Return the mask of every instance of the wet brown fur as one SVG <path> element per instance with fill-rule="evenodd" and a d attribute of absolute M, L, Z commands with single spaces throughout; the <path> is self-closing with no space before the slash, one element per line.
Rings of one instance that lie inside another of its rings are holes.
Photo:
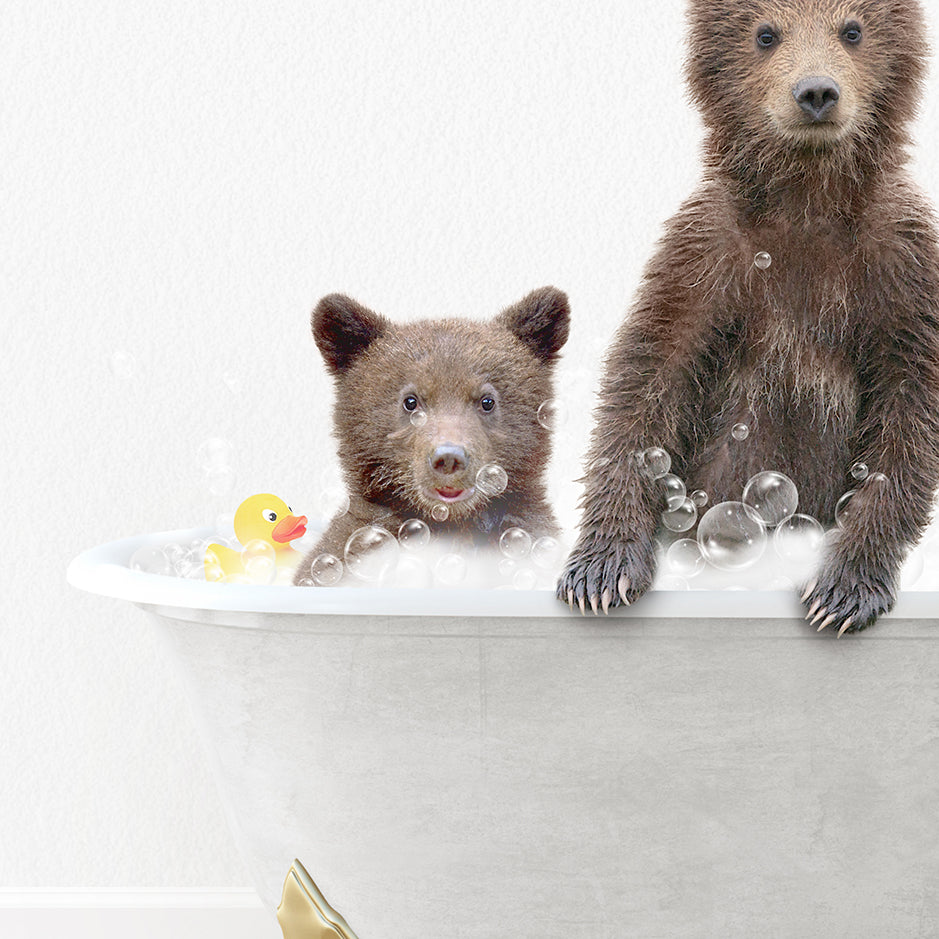
<path fill-rule="evenodd" d="M 649 588 L 654 574 L 653 538 L 662 506 L 652 483 L 639 472 L 634 454 L 651 445 L 665 446 L 689 489 L 706 489 L 712 503 L 740 498 L 745 480 L 762 469 L 780 470 L 797 482 L 801 511 L 831 525 L 837 500 L 852 484 L 850 466 L 865 461 L 875 476 L 859 488 L 846 526 L 831 543 L 804 603 L 814 616 L 821 609 L 833 629 L 861 630 L 894 605 L 901 562 L 927 525 L 939 476 L 939 248 L 931 210 L 906 175 L 906 129 L 918 102 L 926 54 L 922 12 L 916 0 L 691 0 L 688 80 L 708 130 L 703 184 L 668 224 L 630 315 L 616 334 L 606 365 L 587 475 L 581 534 L 558 585 L 559 598 L 580 603 L 633 602 Z M 792 88 L 803 78 L 821 75 L 834 77 L 842 93 L 827 126 L 812 125 L 797 104 Z M 755 36 L 763 24 L 773 26 L 779 41 L 769 50 L 759 48 Z M 852 20 L 863 28 L 859 44 L 846 43 L 842 30 Z M 751 427 L 747 441 L 733 441 L 730 429 L 740 421 Z M 764 250 L 773 256 L 769 270 L 755 268 L 754 256 Z"/>
<path fill-rule="evenodd" d="M 347 539 L 356 529 L 375 523 L 395 535 L 404 520 L 419 517 L 436 533 L 465 538 L 477 544 L 496 544 L 504 527 L 521 526 L 534 536 L 558 533 L 556 522 L 545 497 L 544 474 L 550 455 L 550 432 L 538 420 L 538 407 L 552 397 L 552 374 L 557 355 L 569 335 L 569 306 L 564 293 L 548 287 L 535 291 L 488 322 L 442 319 L 396 324 L 338 293 L 323 298 L 312 313 L 313 335 L 335 382 L 334 428 L 350 502 L 349 512 L 332 520 L 323 537 L 298 568 L 295 583 L 307 576 L 313 559 L 323 552 L 342 558 Z M 509 486 L 500 495 L 486 496 L 477 489 L 467 501 L 448 504 L 449 516 L 443 523 L 433 518 L 435 476 L 428 458 L 439 445 L 453 443 L 464 447 L 467 466 L 446 482 L 469 491 L 481 466 L 495 462 L 506 470 Z M 415 395 L 428 421 L 416 427 L 403 403 L 408 395 Z M 479 405 L 486 394 L 493 396 L 496 405 L 487 413 Z"/>

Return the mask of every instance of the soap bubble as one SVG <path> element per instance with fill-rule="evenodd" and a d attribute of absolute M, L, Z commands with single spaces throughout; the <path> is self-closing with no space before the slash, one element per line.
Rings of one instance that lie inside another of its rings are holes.
<path fill-rule="evenodd" d="M 737 571 L 751 566 L 761 557 L 765 549 L 767 537 L 763 523 L 753 510 L 741 502 L 728 501 L 714 506 L 703 516 L 698 525 L 697 540 L 702 553 L 709 563 L 720 570 Z"/>
<path fill-rule="evenodd" d="M 547 400 L 540 405 L 537 412 L 537 419 L 540 425 L 549 430 L 555 430 L 564 419 L 565 415 L 565 411 L 562 403 L 555 400 Z"/>
<path fill-rule="evenodd" d="M 186 579 L 208 579 L 206 576 L 206 565 L 203 559 L 186 552 L 173 564 L 173 570 L 176 576 Z M 210 562 L 209 568 L 218 566 Z"/>
<path fill-rule="evenodd" d="M 703 488 L 693 491 L 690 497 L 695 506 L 702 509 L 709 501 L 709 495 Z"/>
<path fill-rule="evenodd" d="M 402 548 L 412 551 L 419 550 L 429 543 L 431 535 L 428 525 L 420 519 L 413 518 L 403 521 L 398 530 L 398 541 Z"/>
<path fill-rule="evenodd" d="M 657 590 L 680 591 L 686 591 L 690 590 L 690 586 L 686 578 L 676 574 L 664 574 L 657 578 L 655 586 Z"/>
<path fill-rule="evenodd" d="M 850 472 L 852 477 L 858 481 L 862 481 L 868 477 L 869 471 L 868 465 L 862 462 L 857 462 L 852 467 Z"/>
<path fill-rule="evenodd" d="M 234 472 L 228 467 L 219 467 L 206 473 L 207 488 L 210 495 L 221 499 L 230 497 L 234 488 Z"/>
<path fill-rule="evenodd" d="M 517 590 L 531 590 L 535 589 L 537 582 L 537 575 L 534 570 L 528 567 L 524 567 L 517 570 L 513 576 L 512 581 L 512 586 Z"/>
<path fill-rule="evenodd" d="M 878 472 L 874 472 L 868 477 L 866 482 L 868 487 L 878 486 L 882 486 L 888 482 L 888 478 L 885 474 Z"/>
<path fill-rule="evenodd" d="M 639 459 L 640 466 L 645 474 L 653 478 L 656 478 L 669 472 L 671 467 L 671 458 L 667 451 L 659 447 L 652 447 L 645 450 L 640 454 Z"/>
<path fill-rule="evenodd" d="M 271 544 L 260 539 L 255 539 L 248 542 L 240 553 L 245 576 L 253 583 L 269 583 L 273 580 L 276 573 L 276 552 Z"/>
<path fill-rule="evenodd" d="M 850 503 L 857 490 L 850 490 L 841 497 L 836 505 L 835 512 L 835 522 L 839 528 L 843 528 L 850 517 L 851 513 Z"/>
<path fill-rule="evenodd" d="M 276 553 L 274 547 L 268 542 L 261 539 L 253 539 L 245 544 L 241 552 L 241 556 L 243 564 L 256 557 L 261 557 L 266 558 L 272 561 L 276 561 Z"/>
<path fill-rule="evenodd" d="M 433 575 L 430 568 L 421 557 L 414 554 L 404 554 L 399 559 L 394 576 L 394 586 L 409 589 L 425 589 L 433 586 Z"/>
<path fill-rule="evenodd" d="M 696 540 L 688 538 L 675 541 L 668 549 L 666 553 L 666 564 L 673 573 L 688 577 L 692 577 L 699 573 L 705 567 L 706 561 Z"/>
<path fill-rule="evenodd" d="M 748 438 L 750 431 L 749 427 L 744 423 L 736 423 L 732 429 L 732 436 L 734 440 L 741 441 L 745 440 Z"/>
<path fill-rule="evenodd" d="M 435 579 L 446 586 L 457 586 L 466 579 L 468 568 L 467 560 L 461 555 L 454 553 L 450 553 L 439 558 L 434 568 Z"/>
<path fill-rule="evenodd" d="M 352 533 L 346 543 L 344 551 L 344 557 L 346 568 L 352 575 L 363 581 L 375 583 L 379 582 L 394 569 L 400 549 L 397 540 L 386 530 L 376 525 L 361 527 Z"/>
<path fill-rule="evenodd" d="M 694 525 L 697 519 L 697 510 L 693 502 L 686 496 L 677 508 L 663 512 L 661 518 L 663 525 L 669 530 L 677 533 L 689 531 Z"/>
<path fill-rule="evenodd" d="M 766 589 L 773 591 L 780 591 L 791 592 L 797 589 L 797 583 L 790 578 L 784 575 L 777 575 L 768 582 Z"/>
<path fill-rule="evenodd" d="M 410 416 L 410 423 L 415 427 L 419 428 L 425 426 L 428 420 L 428 416 L 426 412 L 422 410 L 415 410 Z"/>
<path fill-rule="evenodd" d="M 813 517 L 802 514 L 794 514 L 779 523 L 773 535 L 774 548 L 778 556 L 785 560 L 802 561 L 817 552 L 821 546 L 824 536 L 823 526 Z"/>
<path fill-rule="evenodd" d="M 277 566 L 272 584 L 276 586 L 291 586 L 293 583 L 294 571 L 291 567 Z"/>
<path fill-rule="evenodd" d="M 266 557 L 253 557 L 249 561 L 245 562 L 244 571 L 251 583 L 258 584 L 269 584 L 273 582 L 276 576 L 277 571 L 277 567 L 274 561 Z"/>
<path fill-rule="evenodd" d="M 342 485 L 337 484 L 326 486 L 320 490 L 316 498 L 315 503 L 319 518 L 326 519 L 332 519 L 343 516 L 348 512 L 350 503 L 348 493 Z"/>
<path fill-rule="evenodd" d="M 794 513 L 798 505 L 798 494 L 797 487 L 791 479 L 783 474 L 773 471 L 765 471 L 756 474 L 746 483 L 741 501 L 755 511 L 766 526 L 773 527 Z"/>
<path fill-rule="evenodd" d="M 497 567 L 499 574 L 502 578 L 510 578 L 518 568 L 518 563 L 514 560 L 503 556 L 499 561 Z"/>
<path fill-rule="evenodd" d="M 197 452 L 197 458 L 202 469 L 207 474 L 229 468 L 232 449 L 232 444 L 227 440 L 220 437 L 211 437 L 201 443 Z"/>
<path fill-rule="evenodd" d="M 252 582 L 246 574 L 242 573 L 232 573 L 224 576 L 219 582 L 225 584 L 235 584 L 250 585 Z"/>
<path fill-rule="evenodd" d="M 772 256 L 767 251 L 759 251 L 754 258 L 754 266 L 761 270 L 767 270 L 772 264 Z"/>
<path fill-rule="evenodd" d="M 221 582 L 224 578 L 226 576 L 223 568 L 216 564 L 204 564 L 203 567 L 204 577 L 207 582 Z"/>
<path fill-rule="evenodd" d="M 537 567 L 547 570 L 553 570 L 561 560 L 562 547 L 558 540 L 551 536 L 541 536 L 534 541 L 531 548 L 531 559 Z"/>
<path fill-rule="evenodd" d="M 489 463 L 481 467 L 476 476 L 476 487 L 482 495 L 493 496 L 504 492 L 508 484 L 508 475 L 504 468 L 495 463 Z"/>
<path fill-rule="evenodd" d="M 130 558 L 129 565 L 132 570 L 172 577 L 173 571 L 172 564 L 160 547 L 146 546 L 138 549 Z"/>
<path fill-rule="evenodd" d="M 341 580 L 343 572 L 343 564 L 337 557 L 329 553 L 323 553 L 314 558 L 310 566 L 310 575 L 313 583 L 318 586 L 327 587 L 335 585 Z"/>
<path fill-rule="evenodd" d="M 657 485 L 663 493 L 665 498 L 666 503 L 668 510 L 674 510 L 680 507 L 685 500 L 686 496 L 686 488 L 684 482 L 677 476 L 671 473 L 667 473 L 657 477 L 655 481 Z"/>
<path fill-rule="evenodd" d="M 445 522 L 449 518 L 450 512 L 448 507 L 444 503 L 439 503 L 434 505 L 431 511 L 431 515 L 433 519 L 439 522 Z"/>
<path fill-rule="evenodd" d="M 522 560 L 530 554 L 532 546 L 532 540 L 530 534 L 522 528 L 512 527 L 503 532 L 499 541 L 500 550 L 505 557 L 515 560 Z"/>

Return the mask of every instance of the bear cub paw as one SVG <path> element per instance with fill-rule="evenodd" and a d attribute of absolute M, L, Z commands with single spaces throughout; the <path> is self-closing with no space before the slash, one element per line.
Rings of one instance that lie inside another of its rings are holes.
<path fill-rule="evenodd" d="M 638 599 L 651 587 L 655 572 L 655 551 L 651 541 L 623 541 L 595 537 L 582 540 L 576 545 L 558 582 L 557 596 L 573 610 L 575 603 L 584 614 L 588 604 L 595 614 L 624 604 L 629 605 Z"/>
<path fill-rule="evenodd" d="M 824 566 L 816 579 L 810 582 L 802 596 L 802 601 L 807 610 L 806 619 L 820 631 L 830 628 L 840 636 L 847 632 L 859 632 L 871 626 L 879 616 L 891 609 L 895 602 L 895 590 L 886 577 L 865 577 L 858 571 L 836 564 L 829 563 Z"/>

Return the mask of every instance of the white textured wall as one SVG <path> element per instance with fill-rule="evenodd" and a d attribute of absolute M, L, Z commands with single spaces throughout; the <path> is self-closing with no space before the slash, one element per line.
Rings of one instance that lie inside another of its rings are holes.
<path fill-rule="evenodd" d="M 19 888 L 243 886 L 248 876 L 233 851 L 181 692 L 141 614 L 129 606 L 78 593 L 63 582 L 67 561 L 85 547 L 126 534 L 203 524 L 250 493 L 271 489 L 309 513 L 331 463 L 328 435 L 330 392 L 308 331 L 308 311 L 323 292 L 343 290 L 393 317 L 445 314 L 491 315 L 535 286 L 552 282 L 570 293 L 575 324 L 558 385 L 575 419 L 552 473 L 556 497 L 569 509 L 588 424 L 589 394 L 605 342 L 621 317 L 659 227 L 695 182 L 700 127 L 680 88 L 682 0 L 455 4 L 321 0 L 273 3 L 33 2 L 6 5 L 0 37 L 0 314 L 2 318 L 0 508 L 0 886 Z M 234 446 L 231 496 L 210 498 L 196 454 L 203 439 L 226 437 Z M 934 70 L 919 137 L 936 141 L 939 124 L 939 74 Z M 920 148 L 916 173 L 939 201 L 939 149 Z M 939 24 L 939 3 L 927 0 L 934 32 Z"/>

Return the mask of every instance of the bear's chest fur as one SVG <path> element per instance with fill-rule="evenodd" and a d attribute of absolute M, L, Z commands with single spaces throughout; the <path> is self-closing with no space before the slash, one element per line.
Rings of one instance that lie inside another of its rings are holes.
<path fill-rule="evenodd" d="M 854 342 L 866 274 L 855 240 L 833 226 L 822 224 L 780 233 L 762 231 L 759 237 L 737 239 L 731 282 L 720 293 L 714 319 L 725 324 L 718 353 L 711 359 L 711 373 L 702 385 L 709 390 L 702 401 L 701 427 L 706 429 L 692 453 L 688 474 L 690 483 L 708 492 L 712 502 L 739 499 L 749 477 L 764 470 L 776 470 L 792 477 L 800 491 L 800 510 L 830 522 L 838 499 L 847 488 L 845 480 L 853 462 L 851 450 L 861 393 Z M 751 263 L 759 247 L 772 255 L 772 264 L 764 270 Z"/>

